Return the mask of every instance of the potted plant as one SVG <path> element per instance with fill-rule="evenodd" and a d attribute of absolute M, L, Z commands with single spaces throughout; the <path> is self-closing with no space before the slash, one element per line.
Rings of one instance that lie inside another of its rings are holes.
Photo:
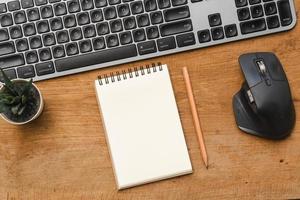
<path fill-rule="evenodd" d="M 3 71 L 1 68 L 1 72 L 3 79 L 4 84 L 0 87 L 0 116 L 6 121 L 12 124 L 16 125 L 20 125 L 28 123 L 32 121 L 38 117 L 42 112 L 44 104 L 43 99 L 41 93 L 35 84 L 32 83 L 32 78 L 31 80 L 19 79 L 10 80 Z"/>

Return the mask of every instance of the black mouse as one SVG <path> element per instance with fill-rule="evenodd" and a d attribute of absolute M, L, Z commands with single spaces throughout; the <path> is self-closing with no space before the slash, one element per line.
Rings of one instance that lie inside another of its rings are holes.
<path fill-rule="evenodd" d="M 240 56 L 239 63 L 246 81 L 242 85 L 242 87 L 238 93 L 233 96 L 233 108 L 237 124 L 240 129 L 247 133 L 258 136 L 271 139 L 282 139 L 290 135 L 295 123 L 295 110 L 288 81 L 282 66 L 278 58 L 272 53 L 251 53 Z"/>

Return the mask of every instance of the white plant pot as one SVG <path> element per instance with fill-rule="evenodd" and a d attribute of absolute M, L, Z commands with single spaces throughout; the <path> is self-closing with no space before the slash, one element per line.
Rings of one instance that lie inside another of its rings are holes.
<path fill-rule="evenodd" d="M 38 92 L 40 100 L 39 107 L 35 115 L 28 120 L 23 122 L 17 122 L 13 121 L 8 118 L 3 114 L 1 112 L 0 116 L 7 122 L 14 125 L 21 125 L 26 124 L 38 118 L 41 114 L 43 110 L 44 106 L 44 101 L 41 93 L 38 87 L 33 83 L 32 85 L 33 85 Z M 13 79 L 12 82 L 21 82 L 26 81 L 26 82 L 29 80 L 23 79 Z M 3 88 L 3 86 L 0 86 L 0 92 Z"/>

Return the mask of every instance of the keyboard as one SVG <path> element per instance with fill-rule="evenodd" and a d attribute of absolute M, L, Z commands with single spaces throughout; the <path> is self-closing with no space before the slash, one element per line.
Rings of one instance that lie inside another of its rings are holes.
<path fill-rule="evenodd" d="M 191 50 L 249 38 L 290 30 L 295 26 L 296 22 L 295 6 L 293 0 L 141 0 L 34 0 L 16 0 L 12 1 L 0 0 L 0 66 L 10 79 L 18 78 L 31 79 L 37 81 L 135 61 L 170 54 Z"/>

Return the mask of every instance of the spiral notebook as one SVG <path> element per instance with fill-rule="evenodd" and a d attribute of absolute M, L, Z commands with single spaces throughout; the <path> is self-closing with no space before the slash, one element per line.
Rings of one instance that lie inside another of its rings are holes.
<path fill-rule="evenodd" d="M 106 138 L 109 149 L 118 189 L 122 189 L 138 185 L 160 180 L 182 175 L 192 173 L 192 168 L 183 132 L 172 87 L 167 65 L 154 65 L 131 70 L 118 72 L 109 76 L 104 75 L 95 81 L 96 92 L 100 110 L 106 134 Z"/>

